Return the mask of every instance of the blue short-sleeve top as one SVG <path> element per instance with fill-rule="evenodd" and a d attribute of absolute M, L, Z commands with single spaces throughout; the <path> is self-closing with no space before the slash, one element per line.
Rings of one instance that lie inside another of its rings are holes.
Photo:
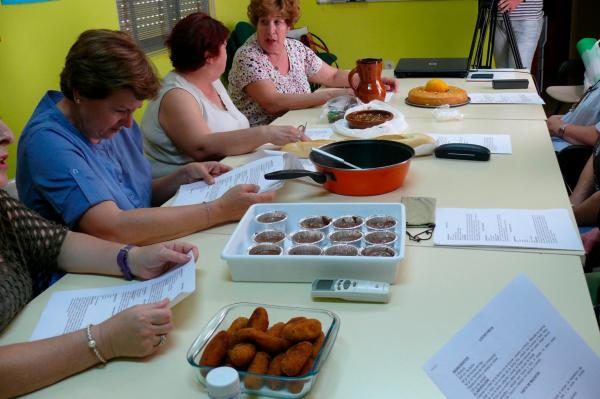
<path fill-rule="evenodd" d="M 73 228 L 88 209 L 103 201 L 113 201 L 122 210 L 150 207 L 152 182 L 150 165 L 143 155 L 143 140 L 139 127 L 134 121 L 131 128 L 124 128 L 117 134 L 96 144 L 89 141 L 65 116 L 56 106 L 64 97 L 62 93 L 49 90 L 39 103 L 19 139 L 16 180 L 20 201 L 46 218 L 66 225 Z"/>
<path fill-rule="evenodd" d="M 584 95 L 577 106 L 566 114 L 562 116 L 561 120 L 565 123 L 570 124 L 586 126 L 594 125 L 597 131 L 600 132 L 600 82 L 590 88 Z"/>

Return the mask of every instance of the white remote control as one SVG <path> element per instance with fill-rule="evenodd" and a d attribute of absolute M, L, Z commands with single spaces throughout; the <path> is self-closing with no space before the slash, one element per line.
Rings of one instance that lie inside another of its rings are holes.
<path fill-rule="evenodd" d="M 338 279 L 334 280 L 322 279 L 318 279 L 313 282 L 311 292 L 312 298 L 337 298 L 349 301 L 366 302 L 374 302 L 385 303 L 389 302 L 390 296 L 390 286 L 388 283 L 372 281 L 348 279 Z"/>

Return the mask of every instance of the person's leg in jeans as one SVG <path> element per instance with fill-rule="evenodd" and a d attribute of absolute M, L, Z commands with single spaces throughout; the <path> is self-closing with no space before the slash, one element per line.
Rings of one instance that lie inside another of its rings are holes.
<path fill-rule="evenodd" d="M 535 20 L 523 20 L 511 21 L 511 22 L 521 57 L 523 67 L 530 70 L 534 55 L 536 51 L 540 35 L 543 25 L 543 17 Z"/>
<path fill-rule="evenodd" d="M 505 25 L 503 21 L 499 19 L 497 22 L 494 40 L 494 56 L 495 64 L 496 68 L 509 68 L 509 58 L 512 58 L 512 54 L 510 51 L 506 34 L 506 29 Z"/>
<path fill-rule="evenodd" d="M 543 23 L 543 17 L 535 20 L 511 20 L 512 29 L 515 36 L 521 59 L 524 68 L 530 69 L 537 46 Z M 514 58 L 508 44 L 506 33 L 506 27 L 503 20 L 498 20 L 494 44 L 494 55 L 497 68 L 515 68 Z"/>

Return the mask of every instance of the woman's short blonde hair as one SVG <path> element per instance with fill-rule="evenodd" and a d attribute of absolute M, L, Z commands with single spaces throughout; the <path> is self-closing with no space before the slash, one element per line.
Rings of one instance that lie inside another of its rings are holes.
<path fill-rule="evenodd" d="M 300 13 L 299 0 L 251 0 L 247 10 L 248 17 L 251 23 L 256 27 L 260 18 L 275 14 L 280 13 L 285 20 L 288 26 L 291 27 L 297 22 L 300 17 Z"/>

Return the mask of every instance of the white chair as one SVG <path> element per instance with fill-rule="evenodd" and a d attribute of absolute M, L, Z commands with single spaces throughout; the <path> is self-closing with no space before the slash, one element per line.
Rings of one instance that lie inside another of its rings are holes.
<path fill-rule="evenodd" d="M 6 190 L 10 196 L 18 200 L 19 199 L 18 194 L 16 183 L 15 179 L 13 179 L 9 181 L 7 185 Z"/>
<path fill-rule="evenodd" d="M 564 86 L 551 86 L 546 89 L 546 93 L 551 97 L 556 100 L 562 103 L 569 104 L 573 104 L 579 101 L 584 92 L 583 85 L 568 85 Z"/>

